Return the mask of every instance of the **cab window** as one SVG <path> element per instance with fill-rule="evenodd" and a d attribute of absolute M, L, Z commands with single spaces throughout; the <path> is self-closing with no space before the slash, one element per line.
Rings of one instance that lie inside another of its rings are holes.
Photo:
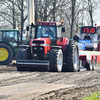
<path fill-rule="evenodd" d="M 16 43 L 18 40 L 18 32 L 16 31 L 4 31 L 3 34 L 3 40 L 7 40 L 5 41 Z"/>

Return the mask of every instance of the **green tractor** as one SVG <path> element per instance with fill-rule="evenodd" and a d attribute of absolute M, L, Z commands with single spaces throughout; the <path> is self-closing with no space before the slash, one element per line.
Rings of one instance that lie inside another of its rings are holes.
<path fill-rule="evenodd" d="M 19 29 L 0 29 L 0 65 L 6 65 L 12 62 L 13 59 L 16 59 L 17 52 L 19 45 L 21 42 Z"/>

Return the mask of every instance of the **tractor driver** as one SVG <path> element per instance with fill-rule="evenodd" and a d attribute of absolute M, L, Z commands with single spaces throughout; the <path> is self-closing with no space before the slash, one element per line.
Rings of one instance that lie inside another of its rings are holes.
<path fill-rule="evenodd" d="M 87 33 L 84 38 L 84 40 L 91 40 L 91 38 Z"/>
<path fill-rule="evenodd" d="M 54 35 L 53 31 L 49 28 L 47 28 L 47 29 L 44 34 L 45 34 L 53 38 L 54 36 Z"/>

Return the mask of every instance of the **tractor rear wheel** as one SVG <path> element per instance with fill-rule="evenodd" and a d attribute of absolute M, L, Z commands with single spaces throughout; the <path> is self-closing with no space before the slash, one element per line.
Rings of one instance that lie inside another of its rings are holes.
<path fill-rule="evenodd" d="M 62 71 L 63 61 L 63 54 L 61 49 L 53 49 L 50 51 L 49 60 L 50 64 L 49 68 L 50 66 L 50 71 L 54 71 L 61 72 Z"/>
<path fill-rule="evenodd" d="M 12 60 L 14 55 L 13 49 L 7 44 L 5 43 L 0 43 L 0 63 L 1 65 L 5 65 L 11 63 Z"/>
<path fill-rule="evenodd" d="M 29 48 L 24 47 L 20 47 L 17 53 L 17 60 L 32 60 L 31 49 Z M 27 66 L 25 67 L 21 66 L 17 66 L 17 71 L 30 71 L 31 69 L 32 68 Z"/>
<path fill-rule="evenodd" d="M 22 47 L 20 48 L 19 49 L 17 53 L 17 60 L 26 60 L 27 54 L 27 49 Z"/>
<path fill-rule="evenodd" d="M 27 49 L 22 47 L 20 48 L 19 49 L 17 53 L 17 60 L 26 60 L 27 58 Z M 26 68 L 25 68 L 21 66 L 17 66 L 17 71 L 26 71 Z"/>
<path fill-rule="evenodd" d="M 68 67 L 66 68 L 68 72 L 69 71 L 74 72 L 79 70 L 79 54 L 77 42 L 71 41 L 70 40 L 68 47 L 67 45 L 66 54 L 65 60 L 66 58 L 66 63 L 65 67 Z"/>

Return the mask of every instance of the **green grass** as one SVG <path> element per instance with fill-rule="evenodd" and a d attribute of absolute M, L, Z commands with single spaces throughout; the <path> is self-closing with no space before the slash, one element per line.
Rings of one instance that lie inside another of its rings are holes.
<path fill-rule="evenodd" d="M 96 93 L 95 93 L 90 96 L 84 98 L 81 100 L 100 100 L 100 91 Z"/>
<path fill-rule="evenodd" d="M 97 65 L 96 63 L 96 66 L 100 66 L 100 61 Z"/>

